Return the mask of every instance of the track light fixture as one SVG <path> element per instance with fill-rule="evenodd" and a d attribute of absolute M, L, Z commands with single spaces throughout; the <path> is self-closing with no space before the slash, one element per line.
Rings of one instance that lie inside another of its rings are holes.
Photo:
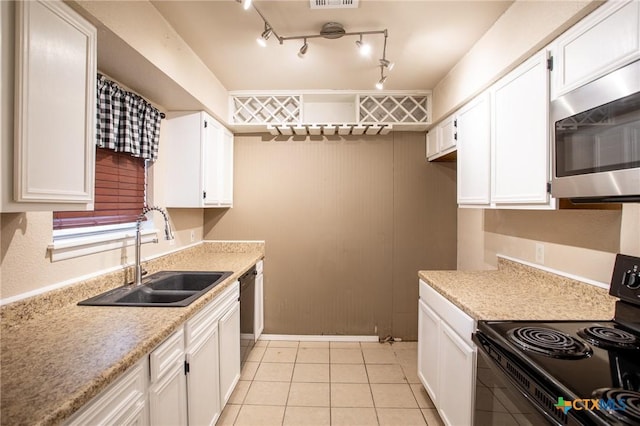
<path fill-rule="evenodd" d="M 272 28 L 265 21 L 265 28 L 260 37 L 257 38 L 257 41 L 260 46 L 265 47 L 266 47 L 266 43 L 269 38 L 273 32 Z"/>
<path fill-rule="evenodd" d="M 384 88 L 384 83 L 386 82 L 387 78 L 388 77 L 384 75 L 384 66 L 381 65 L 380 68 L 380 73 L 381 77 L 379 81 L 377 82 L 375 86 L 377 90 L 383 90 Z"/>
<path fill-rule="evenodd" d="M 360 34 L 360 39 L 356 41 L 356 47 L 357 45 L 359 51 L 362 56 L 370 56 L 371 52 L 371 47 L 368 43 L 364 42 L 363 41 L 363 36 L 364 35 Z"/>
<path fill-rule="evenodd" d="M 304 42 L 299 51 L 298 56 L 303 59 L 308 49 L 308 45 L 307 40 L 305 37 Z"/>
<path fill-rule="evenodd" d="M 381 66 L 386 68 L 390 71 L 394 68 L 395 64 L 385 59 L 380 59 L 380 64 Z"/>
<path fill-rule="evenodd" d="M 309 47 L 307 39 L 317 38 L 336 39 L 346 36 L 360 36 L 356 42 L 359 52 L 364 56 L 369 56 L 372 50 L 371 45 L 362 40 L 364 35 L 375 35 L 380 34 L 384 35 L 384 44 L 382 57 L 379 61 L 381 73 L 381 79 L 376 83 L 376 87 L 381 91 L 387 78 L 384 74 L 384 68 L 390 71 L 394 68 L 394 63 L 386 59 L 386 50 L 388 34 L 386 29 L 382 30 L 351 32 L 347 32 L 341 24 L 334 22 L 325 23 L 318 34 L 314 34 L 287 36 L 279 36 L 265 17 L 251 0 L 235 0 L 239 3 L 242 3 L 244 9 L 248 9 L 252 6 L 264 22 L 264 30 L 261 35 L 257 40 L 258 44 L 265 47 L 268 39 L 273 34 L 280 44 L 290 40 L 303 40 L 303 44 L 298 52 L 298 56 L 302 58 L 306 55 Z"/>

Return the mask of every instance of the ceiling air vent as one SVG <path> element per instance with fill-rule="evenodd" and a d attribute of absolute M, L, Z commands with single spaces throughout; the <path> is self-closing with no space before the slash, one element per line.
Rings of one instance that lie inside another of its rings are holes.
<path fill-rule="evenodd" d="M 326 9 L 349 8 L 357 8 L 358 6 L 359 0 L 310 0 L 310 5 L 311 9 Z"/>

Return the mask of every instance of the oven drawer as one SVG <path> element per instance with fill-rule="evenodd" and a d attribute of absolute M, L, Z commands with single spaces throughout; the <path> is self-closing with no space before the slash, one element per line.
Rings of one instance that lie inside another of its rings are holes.
<path fill-rule="evenodd" d="M 420 280 L 420 287 L 419 291 L 420 299 L 424 301 L 440 318 L 462 338 L 469 344 L 472 342 L 471 337 L 475 329 L 475 323 L 474 319 L 465 313 L 458 307 L 444 297 L 422 280 Z"/>

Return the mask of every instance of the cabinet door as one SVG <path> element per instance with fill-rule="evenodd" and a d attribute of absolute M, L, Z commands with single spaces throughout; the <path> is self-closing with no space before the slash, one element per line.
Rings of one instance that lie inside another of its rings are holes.
<path fill-rule="evenodd" d="M 457 191 L 458 205 L 485 205 L 490 203 L 491 174 L 490 143 L 490 95 L 486 93 L 476 98 L 457 113 L 457 131 L 458 135 L 457 148 Z"/>
<path fill-rule="evenodd" d="M 254 311 L 254 340 L 257 341 L 261 335 L 264 329 L 264 276 L 262 272 L 259 272 L 256 277 L 255 284 Z"/>
<path fill-rule="evenodd" d="M 222 197 L 221 193 L 220 176 L 218 165 L 221 161 L 222 153 L 222 126 L 210 117 L 205 114 L 205 125 L 202 143 L 202 161 L 204 201 L 205 206 L 217 206 L 220 202 Z"/>
<path fill-rule="evenodd" d="M 187 376 L 188 412 L 190 425 L 214 425 L 219 416 L 221 411 L 219 388 L 219 347 L 217 323 L 213 322 L 201 338 L 194 342 L 188 350 L 186 356 L 189 367 L 189 372 Z"/>
<path fill-rule="evenodd" d="M 562 95 L 603 75 L 640 58 L 640 1 L 613 1 L 605 4 L 558 38 L 555 43 L 553 79 L 554 87 L 553 98 Z"/>
<path fill-rule="evenodd" d="M 439 400 L 437 406 L 444 423 L 450 425 L 471 425 L 473 420 L 476 355 L 476 350 L 460 338 L 446 323 L 442 322 L 439 346 L 440 367 L 439 372 Z"/>
<path fill-rule="evenodd" d="M 438 143 L 437 132 L 438 128 L 437 127 L 430 130 L 426 135 L 426 155 L 428 159 L 438 153 Z"/>
<path fill-rule="evenodd" d="M 418 302 L 419 307 L 418 324 L 418 363 L 417 368 L 418 372 L 418 376 L 432 400 L 437 405 L 439 399 L 438 388 L 438 372 L 440 368 L 438 360 L 438 353 L 440 329 L 440 319 L 420 298 Z"/>
<path fill-rule="evenodd" d="M 150 422 L 151 425 L 167 425 L 178 426 L 187 424 L 187 397 L 185 375 L 183 364 L 176 364 L 171 370 L 149 388 Z"/>
<path fill-rule="evenodd" d="M 440 125 L 441 136 L 439 139 L 439 152 L 443 152 L 448 150 L 456 146 L 457 139 L 456 126 L 456 119 L 454 115 L 447 117 Z"/>
<path fill-rule="evenodd" d="M 240 303 L 236 301 L 218 322 L 219 334 L 220 355 L 219 359 L 220 363 L 220 387 L 221 407 L 224 407 L 235 387 L 240 376 Z"/>
<path fill-rule="evenodd" d="M 546 66 L 546 52 L 543 51 L 534 56 L 497 83 L 492 89 L 493 126 L 492 131 L 492 202 L 499 204 L 545 204 L 549 202 L 547 187 L 550 178 L 548 108 L 548 72 Z"/>
<path fill-rule="evenodd" d="M 23 210 L 56 210 L 85 210 L 93 208 L 95 155 L 96 53 L 96 28 L 61 1 L 25 1 L 16 3 L 15 137 L 14 142 L 15 169 L 13 174 L 14 202 L 29 203 Z M 7 200 L 8 208 L 3 207 L 3 211 L 15 211 Z"/>
<path fill-rule="evenodd" d="M 203 184 L 202 180 L 203 148 L 204 127 L 205 121 L 202 112 L 173 112 L 168 114 L 166 119 L 161 121 L 161 132 L 166 140 L 160 144 L 160 158 L 165 167 L 163 176 L 165 180 L 164 191 L 165 203 L 167 207 L 179 207 L 186 208 L 203 206 Z"/>

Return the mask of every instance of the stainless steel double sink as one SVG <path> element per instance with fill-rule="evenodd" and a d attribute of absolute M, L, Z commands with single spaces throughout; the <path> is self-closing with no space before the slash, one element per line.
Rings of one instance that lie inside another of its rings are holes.
<path fill-rule="evenodd" d="M 77 305 L 100 306 L 142 306 L 165 307 L 182 307 L 187 306 L 223 281 L 233 273 L 228 271 L 198 272 L 194 271 L 160 271 L 145 278 L 142 285 L 137 286 L 129 285 L 111 290 L 91 298 L 81 301 Z"/>

